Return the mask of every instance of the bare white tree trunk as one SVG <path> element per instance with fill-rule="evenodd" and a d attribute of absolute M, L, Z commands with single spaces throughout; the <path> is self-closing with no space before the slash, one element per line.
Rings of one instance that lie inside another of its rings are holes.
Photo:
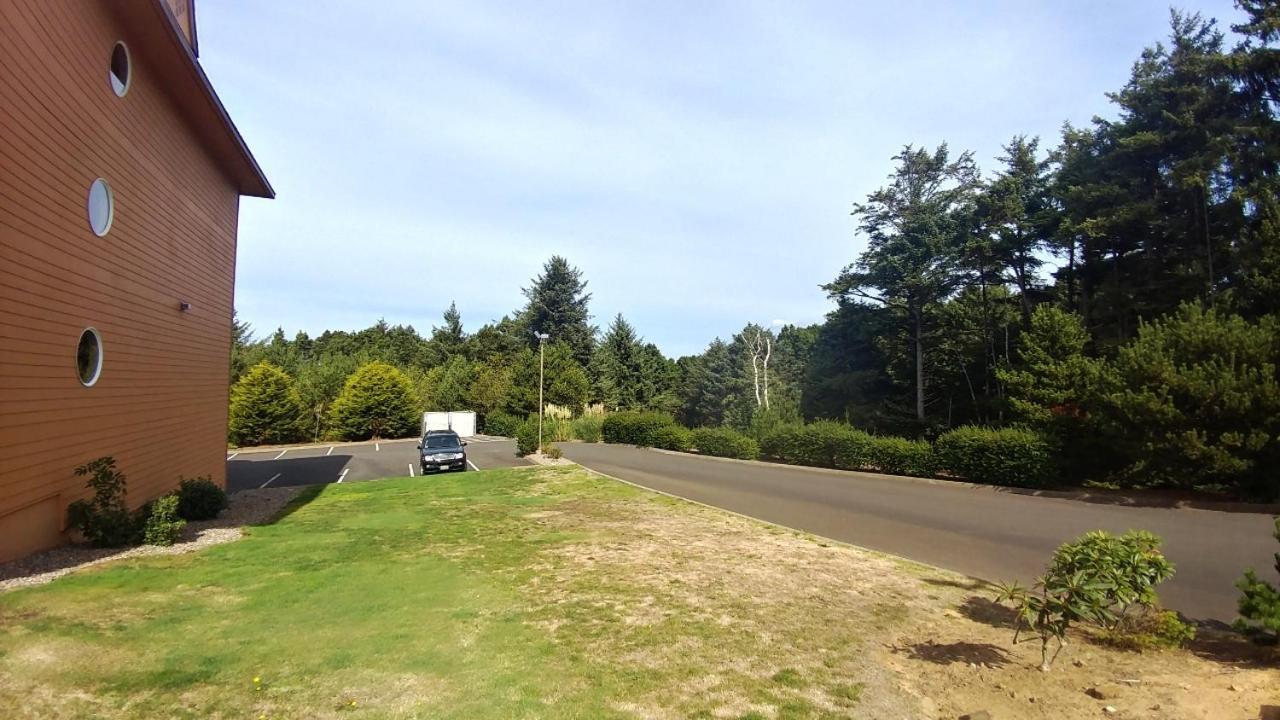
<path fill-rule="evenodd" d="M 771 355 L 771 337 L 765 335 L 764 339 L 765 345 L 765 354 L 763 360 L 763 371 L 764 375 L 763 388 L 764 409 L 769 410 L 769 396 L 768 392 L 769 386 L 769 377 L 768 366 Z M 763 335 L 763 331 L 760 333 Z"/>
<path fill-rule="evenodd" d="M 753 386 L 758 407 L 762 404 L 760 386 L 760 374 L 759 370 L 760 350 L 760 339 L 758 334 L 752 348 Z"/>

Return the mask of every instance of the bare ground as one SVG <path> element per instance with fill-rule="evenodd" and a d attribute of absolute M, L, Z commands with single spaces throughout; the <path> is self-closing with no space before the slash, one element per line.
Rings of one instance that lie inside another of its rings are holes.
<path fill-rule="evenodd" d="M 1039 650 L 1032 642 L 1012 646 L 1011 612 L 991 602 L 992 590 L 983 582 L 668 498 L 650 495 L 645 502 L 565 502 L 552 512 L 531 513 L 531 519 L 591 538 L 553 550 L 524 588 L 547 608 L 545 629 L 554 634 L 582 630 L 581 623 L 564 624 L 564 616 L 579 617 L 574 608 L 591 607 L 608 630 L 593 634 L 583 648 L 605 662 L 643 669 L 696 660 L 685 684 L 632 699 L 623 709 L 644 718 L 676 717 L 677 696 L 717 696 L 717 717 L 786 717 L 786 701 L 762 701 L 742 691 L 744 679 L 771 680 L 811 707 L 836 717 L 953 718 L 984 710 L 993 718 L 1269 718 L 1280 706 L 1280 671 L 1266 652 L 1230 634 L 1201 630 L 1201 639 L 1188 650 L 1138 653 L 1102 647 L 1083 635 L 1074 636 L 1050 673 L 1039 671 Z M 720 633 L 686 633 L 666 643 L 635 643 L 636 628 L 655 627 L 672 615 L 735 631 L 736 647 L 725 648 Z"/>

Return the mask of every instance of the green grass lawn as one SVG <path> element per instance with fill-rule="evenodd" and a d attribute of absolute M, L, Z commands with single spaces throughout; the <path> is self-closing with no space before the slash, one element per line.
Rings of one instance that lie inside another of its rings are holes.
<path fill-rule="evenodd" d="M 832 553 L 825 544 L 641 491 L 571 468 L 536 468 L 325 486 L 305 491 L 278 522 L 252 528 L 245 539 L 191 554 L 130 560 L 68 576 L 45 586 L 0 595 L 0 717 L 277 718 L 356 717 L 505 718 L 702 717 L 846 717 L 858 707 L 866 688 L 884 680 L 860 660 L 860 625 L 821 603 L 797 613 L 793 603 L 810 597 L 809 579 L 772 572 L 778 552 Z M 870 598 L 868 622 L 883 627 L 895 601 L 892 588 Z"/>

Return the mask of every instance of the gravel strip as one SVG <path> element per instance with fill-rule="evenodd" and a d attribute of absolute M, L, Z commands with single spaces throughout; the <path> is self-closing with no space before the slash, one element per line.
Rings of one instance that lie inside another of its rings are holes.
<path fill-rule="evenodd" d="M 0 565 L 0 592 L 47 583 L 71 572 L 115 560 L 149 556 L 182 554 L 239 539 L 245 526 L 263 523 L 278 515 L 302 488 L 298 487 L 283 487 L 240 491 L 229 496 L 229 507 L 215 520 L 188 522 L 179 541 L 171 546 L 140 546 L 125 548 L 96 548 L 81 544 L 60 546 Z"/>

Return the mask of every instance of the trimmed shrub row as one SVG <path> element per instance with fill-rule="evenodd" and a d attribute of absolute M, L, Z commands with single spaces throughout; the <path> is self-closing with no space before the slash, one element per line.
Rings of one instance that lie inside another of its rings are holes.
<path fill-rule="evenodd" d="M 677 427 L 674 419 L 667 415 L 655 412 L 617 412 L 606 415 L 602 423 L 602 436 L 605 442 L 610 443 L 631 444 L 643 447 L 655 447 L 655 440 L 664 428 Z"/>
<path fill-rule="evenodd" d="M 599 416 L 583 416 L 572 421 L 571 432 L 573 437 L 583 442 L 592 443 L 597 443 L 601 441 L 602 437 L 602 418 Z"/>
<path fill-rule="evenodd" d="M 1008 486 L 1043 486 L 1052 479 L 1052 458 L 1049 446 L 1043 437 L 1031 430 L 1020 428 L 990 428 L 975 426 L 964 426 L 952 430 L 940 436 L 936 442 L 935 453 L 939 467 L 949 473 L 977 482 Z"/>
<path fill-rule="evenodd" d="M 757 459 L 760 454 L 760 448 L 754 439 L 729 428 L 704 428 L 694 429 L 691 434 L 692 446 L 701 454 L 713 456 L 752 460 Z"/>
<path fill-rule="evenodd" d="M 786 426 L 767 435 L 760 446 L 765 456 L 790 464 L 853 470 L 874 470 L 889 474 L 931 477 L 942 471 L 974 482 L 1012 486 L 1041 487 L 1052 480 L 1052 458 L 1048 444 L 1042 436 L 1028 429 L 963 426 L 943 434 L 934 446 L 919 440 L 873 436 L 843 423 L 819 420 L 811 424 Z"/>

